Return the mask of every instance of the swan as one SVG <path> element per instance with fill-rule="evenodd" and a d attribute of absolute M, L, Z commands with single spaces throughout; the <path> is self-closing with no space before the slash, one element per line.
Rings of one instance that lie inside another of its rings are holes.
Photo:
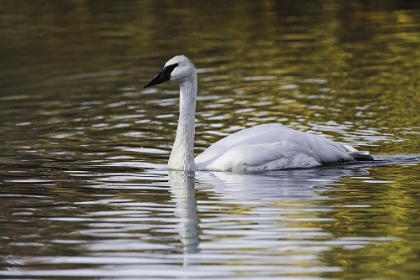
<path fill-rule="evenodd" d="M 169 60 L 155 77 L 143 86 L 146 88 L 166 82 L 173 82 L 180 85 L 179 118 L 175 139 L 168 163 L 169 170 L 192 171 L 206 170 L 211 171 L 246 172 L 254 172 L 270 170 L 277 170 L 295 168 L 308 168 L 330 163 L 373 160 L 368 152 L 359 151 L 350 146 L 339 143 L 320 136 L 302 132 L 277 124 L 263 124 L 241 130 L 222 139 L 213 144 L 194 159 L 194 151 L 195 118 L 197 87 L 197 75 L 195 67 L 191 60 L 183 55 L 178 55 Z"/>

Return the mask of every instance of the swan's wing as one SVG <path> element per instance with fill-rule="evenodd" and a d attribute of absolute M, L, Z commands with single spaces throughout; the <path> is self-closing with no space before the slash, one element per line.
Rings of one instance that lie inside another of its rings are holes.
<path fill-rule="evenodd" d="M 270 170 L 299 167 L 309 167 L 319 165 L 323 163 L 345 161 L 353 160 L 344 147 L 340 144 L 322 137 L 298 131 L 275 124 L 262 125 L 240 131 L 229 136 L 217 142 L 210 147 L 196 158 L 196 164 L 199 169 L 222 170 L 240 171 L 241 169 L 245 171 L 256 170 Z"/>
<path fill-rule="evenodd" d="M 212 161 L 206 168 L 208 170 L 218 170 L 238 172 L 245 171 L 280 170 L 279 169 L 299 167 L 312 167 L 321 164 L 313 158 L 309 156 L 296 145 L 292 143 L 283 141 L 285 142 L 276 142 L 264 145 L 260 144 L 246 144 L 233 147 Z"/>
<path fill-rule="evenodd" d="M 227 151 L 233 147 L 239 144 L 261 143 L 262 144 L 266 143 L 275 142 L 275 139 L 271 139 L 275 136 L 281 134 L 281 132 L 278 125 L 260 125 L 250 128 L 241 130 L 226 137 L 220 140 L 213 144 L 195 158 L 196 164 L 200 164 L 202 165 L 214 161 L 215 158 L 219 157 Z M 267 134 L 269 132 L 265 137 L 259 137 L 259 136 L 263 134 Z M 260 139 L 257 139 L 258 136 Z"/>

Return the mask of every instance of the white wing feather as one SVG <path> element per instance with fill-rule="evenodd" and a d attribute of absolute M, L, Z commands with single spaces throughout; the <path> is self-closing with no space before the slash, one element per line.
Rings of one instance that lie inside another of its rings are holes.
<path fill-rule="evenodd" d="M 334 142 L 323 137 L 302 132 L 291 129 L 278 124 L 265 124 L 242 130 L 226 137 L 213 144 L 206 150 L 195 158 L 196 166 L 198 170 L 218 170 L 239 172 L 246 171 L 276 170 L 290 168 L 294 168 L 311 167 L 327 163 L 346 161 L 353 161 L 353 158 L 342 144 Z"/>

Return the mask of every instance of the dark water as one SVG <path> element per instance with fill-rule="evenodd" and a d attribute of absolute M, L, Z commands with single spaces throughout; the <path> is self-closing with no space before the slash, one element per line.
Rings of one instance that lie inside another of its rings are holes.
<path fill-rule="evenodd" d="M 7 279 L 371 279 L 420 279 L 420 8 L 417 1 L 181 1 L 82 1 L 1 1 L 0 11 L 0 277 Z M 204 172 L 168 172 L 165 167 L 174 138 L 177 118 L 178 89 L 173 83 L 145 90 L 141 86 L 156 74 L 166 61 L 175 54 L 185 54 L 194 61 L 199 73 L 199 94 L 197 108 L 196 154 L 221 137 L 244 127 L 273 122 L 346 142 L 374 154 L 377 162 L 328 166 L 305 170 L 291 170 L 248 175 Z"/>

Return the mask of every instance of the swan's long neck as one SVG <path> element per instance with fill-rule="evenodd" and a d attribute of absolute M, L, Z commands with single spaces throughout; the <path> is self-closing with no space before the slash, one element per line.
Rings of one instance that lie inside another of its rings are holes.
<path fill-rule="evenodd" d="M 180 110 L 177 130 L 175 140 L 168 164 L 170 170 L 178 170 L 191 171 L 195 170 L 194 152 L 193 151 L 194 145 L 195 123 L 195 113 L 197 89 L 197 74 L 194 72 L 189 79 L 180 85 Z"/>

